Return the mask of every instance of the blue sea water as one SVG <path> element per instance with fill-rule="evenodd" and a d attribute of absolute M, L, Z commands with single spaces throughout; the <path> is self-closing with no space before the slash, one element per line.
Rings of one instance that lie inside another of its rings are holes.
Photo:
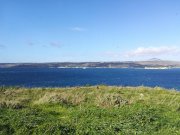
<path fill-rule="evenodd" d="M 107 68 L 89 68 L 85 69 L 75 68 L 1 68 L 0 71 L 0 86 L 4 85 L 5 86 L 13 86 L 36 87 L 55 87 L 78 86 L 83 86 L 88 84 L 91 85 L 96 85 L 101 84 L 121 86 L 146 86 L 155 87 L 157 86 L 167 88 L 173 88 L 179 90 L 180 90 L 180 69 L 175 69 L 159 70 L 155 69 L 151 70 L 143 69 L 129 69 Z"/>

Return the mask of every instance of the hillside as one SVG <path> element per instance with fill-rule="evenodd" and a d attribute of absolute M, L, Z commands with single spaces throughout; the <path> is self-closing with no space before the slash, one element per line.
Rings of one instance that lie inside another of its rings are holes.
<path fill-rule="evenodd" d="M 78 134 L 82 135 L 87 134 L 106 134 L 110 135 L 123 134 L 154 134 L 173 135 L 180 134 L 180 93 L 173 90 L 166 90 L 161 88 L 133 87 L 114 87 L 101 85 L 101 86 L 84 87 L 62 88 L 31 88 L 6 87 L 0 87 L 0 134 L 7 135 L 14 134 L 18 135 L 25 134 L 43 134 L 41 135 L 60 134 L 64 135 L 71 134 Z"/>
<path fill-rule="evenodd" d="M 179 68 L 180 66 L 180 62 L 176 61 L 166 61 L 162 60 L 152 59 L 153 60 L 143 61 L 133 61 L 115 62 L 65 62 L 47 63 L 0 63 L 0 68 L 9 68 L 16 67 L 27 68 L 25 67 L 34 68 L 59 68 L 57 67 L 64 68 L 81 68 L 86 67 L 95 68 L 99 67 L 97 68 L 139 68 L 152 67 L 159 68 L 163 67 L 174 68 Z"/>

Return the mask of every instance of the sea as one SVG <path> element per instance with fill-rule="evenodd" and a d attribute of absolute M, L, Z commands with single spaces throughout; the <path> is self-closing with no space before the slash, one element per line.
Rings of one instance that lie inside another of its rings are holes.
<path fill-rule="evenodd" d="M 123 86 L 138 86 L 159 87 L 163 87 L 163 88 L 180 90 L 180 69 L 139 69 L 127 68 L 123 69 L 117 68 L 0 68 L 0 86 L 9 86 L 32 87 L 62 87 L 85 86 L 100 85 Z"/>

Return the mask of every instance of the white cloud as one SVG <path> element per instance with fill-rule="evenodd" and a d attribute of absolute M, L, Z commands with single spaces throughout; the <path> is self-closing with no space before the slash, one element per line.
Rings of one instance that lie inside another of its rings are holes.
<path fill-rule="evenodd" d="M 79 27 L 74 27 L 70 29 L 73 31 L 78 31 L 79 32 L 86 31 L 86 29 Z"/>
<path fill-rule="evenodd" d="M 127 52 L 125 54 L 126 57 L 132 57 L 147 56 L 153 56 L 168 55 L 174 55 L 178 53 L 180 53 L 180 48 L 173 46 L 162 46 L 160 47 L 139 47 L 134 50 Z"/>

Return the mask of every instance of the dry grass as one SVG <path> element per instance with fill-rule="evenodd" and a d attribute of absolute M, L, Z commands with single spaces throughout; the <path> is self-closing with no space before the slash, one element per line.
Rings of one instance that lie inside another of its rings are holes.
<path fill-rule="evenodd" d="M 0 104 L 4 104 L 4 103 L 8 105 L 13 103 L 16 104 L 23 104 L 24 106 L 27 104 L 36 105 L 52 103 L 66 104 L 71 105 L 90 104 L 103 107 L 119 107 L 124 105 L 133 104 L 140 102 L 141 102 L 148 105 L 149 104 L 163 105 L 171 107 L 175 107 L 179 108 L 180 106 L 180 93 L 176 91 L 172 90 L 165 90 L 161 88 L 157 87 L 156 88 L 140 87 L 124 87 L 102 86 L 93 86 L 91 87 L 83 87 L 61 88 L 42 88 L 44 89 L 38 88 L 29 89 L 23 88 L 14 89 L 10 88 L 4 89 L 0 91 Z"/>

